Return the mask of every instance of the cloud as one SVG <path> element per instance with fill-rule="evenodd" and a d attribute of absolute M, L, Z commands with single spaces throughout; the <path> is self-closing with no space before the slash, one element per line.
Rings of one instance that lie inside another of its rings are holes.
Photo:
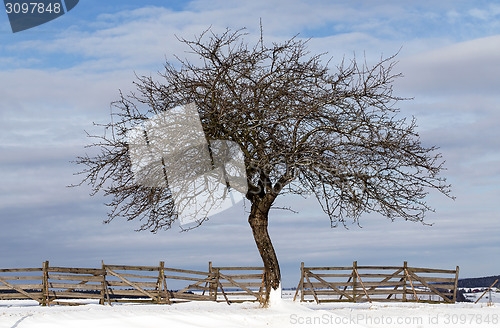
<path fill-rule="evenodd" d="M 409 90 L 430 96 L 459 96 L 464 94 L 485 95 L 496 95 L 495 91 L 500 89 L 500 82 L 498 78 L 500 71 L 500 65 L 498 58 L 500 51 L 500 35 L 458 43 L 453 45 L 401 59 L 399 69 L 403 71 L 406 77 L 398 84 L 405 90 Z"/>
<path fill-rule="evenodd" d="M 388 1 L 374 3 L 365 1 L 345 2 L 326 3 L 322 1 L 271 1 L 231 2 L 219 0 L 210 2 L 202 1 L 193 1 L 188 3 L 185 10 L 175 11 L 164 7 L 154 6 L 99 15 L 90 23 L 78 20 L 70 27 L 56 34 L 52 39 L 28 40 L 4 46 L 7 52 L 23 54 L 23 66 L 30 60 L 34 60 L 36 53 L 40 62 L 58 67 L 63 63 L 74 68 L 80 66 L 85 69 L 107 71 L 119 69 L 159 69 L 164 55 L 180 54 L 186 49 L 180 45 L 174 35 L 190 38 L 211 26 L 219 32 L 227 27 L 236 28 L 247 27 L 256 40 L 259 35 L 259 22 L 262 18 L 266 38 L 271 41 L 290 37 L 300 32 L 303 38 L 339 37 L 339 41 L 350 41 L 346 43 L 335 43 L 336 48 L 322 49 L 350 53 L 354 50 L 371 50 L 375 41 L 382 45 L 388 42 L 394 42 L 392 53 L 403 45 L 411 49 L 413 43 L 423 44 L 428 39 L 440 39 L 441 43 L 446 42 L 450 43 L 458 37 L 451 32 L 457 26 L 461 26 L 464 21 L 448 22 L 442 18 L 448 15 L 450 2 L 446 1 L 438 4 L 429 1 L 431 10 L 424 6 L 402 5 L 398 2 Z M 470 30 L 487 29 L 486 25 L 496 21 L 493 16 L 479 27 Z M 461 15 L 465 9 L 457 8 L 456 15 Z M 433 34 L 436 28 L 441 31 L 438 38 Z M 371 37 L 367 44 L 367 36 Z M 377 48 L 377 57 L 380 52 Z"/>
<path fill-rule="evenodd" d="M 483 186 L 493 179 L 497 181 L 497 166 L 500 160 L 500 155 L 497 150 L 500 149 L 500 133 L 496 127 L 500 117 L 498 110 L 500 82 L 498 78 L 500 71 L 498 60 L 500 53 L 500 36 L 493 36 L 452 45 L 401 59 L 398 69 L 406 76 L 397 82 L 397 92 L 406 96 L 414 96 L 415 100 L 402 104 L 403 112 L 416 115 L 419 123 L 423 138 L 426 142 L 441 146 L 450 170 L 447 174 L 467 185 Z"/>

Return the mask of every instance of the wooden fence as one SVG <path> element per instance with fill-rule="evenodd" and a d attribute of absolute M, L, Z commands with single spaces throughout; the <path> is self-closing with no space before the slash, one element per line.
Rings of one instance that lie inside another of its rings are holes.
<path fill-rule="evenodd" d="M 457 286 L 459 267 L 454 270 L 445 270 L 408 267 L 405 261 L 403 267 L 387 266 L 383 267 L 371 266 L 359 266 L 354 261 L 352 267 L 305 267 L 302 261 L 301 266 L 301 278 L 294 297 L 294 301 L 300 292 L 300 301 L 313 301 L 317 303 L 330 302 L 360 302 L 387 301 L 441 303 L 454 303 L 456 299 Z"/>
<path fill-rule="evenodd" d="M 263 267 L 214 267 L 210 261 L 208 271 L 186 270 L 166 267 L 163 261 L 156 266 L 101 265 L 101 268 L 78 268 L 50 267 L 48 260 L 39 268 L 13 269 L 0 269 L 0 300 L 25 299 L 34 300 L 43 305 L 74 305 L 87 304 L 89 299 L 99 303 L 134 302 L 168 304 L 191 301 L 243 302 L 248 301 L 261 301 L 265 291 Z M 300 294 L 300 301 L 333 302 L 399 301 L 406 302 L 436 302 L 455 303 L 459 268 L 455 270 L 443 270 L 408 267 L 405 261 L 403 267 L 394 267 L 358 266 L 355 261 L 352 267 L 306 267 L 301 263 L 301 277 L 294 299 Z"/>
<path fill-rule="evenodd" d="M 109 265 L 102 264 L 101 268 L 75 268 L 53 267 L 46 260 L 41 268 L 11 269 L 0 269 L 0 300 L 25 299 L 35 300 L 42 305 L 76 305 L 87 304 L 88 300 L 98 300 L 100 304 L 119 302 L 133 302 L 167 304 L 191 301 L 222 301 L 228 303 L 250 301 L 261 301 L 263 293 L 263 267 L 213 267 L 210 261 L 208 271 L 199 271 L 171 268 L 165 267 L 165 262 L 160 262 L 158 266 L 143 266 Z M 183 286 L 179 289 L 168 288 L 168 284 L 173 283 L 177 286 Z"/>

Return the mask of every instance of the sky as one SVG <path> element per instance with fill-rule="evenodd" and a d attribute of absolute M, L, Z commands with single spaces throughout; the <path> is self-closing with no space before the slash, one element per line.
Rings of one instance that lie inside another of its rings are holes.
<path fill-rule="evenodd" d="M 378 1 L 275 0 L 229 1 L 82 0 L 73 10 L 55 20 L 22 32 L 12 33 L 6 12 L 0 14 L 0 268 L 39 267 L 45 259 L 58 266 L 98 267 L 103 259 L 108 264 L 154 265 L 163 259 L 169 267 L 206 269 L 210 260 L 217 266 L 261 265 L 247 219 L 248 204 L 234 207 L 213 217 L 198 229 L 181 233 L 178 227 L 157 233 L 135 232 L 141 222 L 114 221 L 103 225 L 108 208 L 104 204 L 108 199 L 101 194 L 91 197 L 87 186 L 67 188 L 81 179 L 73 174 L 82 169 L 70 161 L 88 151 L 83 147 L 92 142 L 85 133 L 102 133 L 93 123 L 108 123 L 111 102 L 118 99 L 119 91 L 131 92 L 136 75 L 153 75 L 161 69 L 166 59 L 175 61 L 174 55 L 189 56 L 177 37 L 192 38 L 211 26 L 215 30 L 247 28 L 249 40 L 259 37 L 259 20 L 262 20 L 265 42 L 283 41 L 295 35 L 308 40 L 311 53 L 328 53 L 333 68 L 344 58 L 358 58 L 373 63 L 381 57 L 398 53 L 396 70 L 405 75 L 393 85 L 396 95 L 413 99 L 399 104 L 402 115 L 416 117 L 423 144 L 439 146 L 447 167 L 443 174 L 452 185 L 454 200 L 435 193 L 429 194 L 428 201 L 437 211 L 427 215 L 426 222 L 432 225 L 389 220 L 376 214 L 362 215 L 359 225 L 331 229 L 329 220 L 313 198 L 281 197 L 276 205 L 291 206 L 297 213 L 276 210 L 271 212 L 269 229 L 282 269 L 284 287 L 297 286 L 301 260 L 307 265 L 346 266 L 355 261 L 360 265 L 400 265 L 407 260 L 409 266 L 453 269 L 459 265 L 461 278 L 500 275 L 500 218 L 499 214 L 500 178 L 500 1 L 463 1 L 459 0 L 421 1 L 382 0 Z"/>

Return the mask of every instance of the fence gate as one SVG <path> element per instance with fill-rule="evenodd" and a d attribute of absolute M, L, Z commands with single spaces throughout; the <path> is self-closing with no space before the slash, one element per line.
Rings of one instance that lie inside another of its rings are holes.
<path fill-rule="evenodd" d="M 212 287 L 217 301 L 226 301 L 227 303 L 254 302 L 256 301 L 261 302 L 265 291 L 264 280 L 264 267 L 212 267 L 210 262 L 210 269 L 216 280 L 216 285 Z"/>
<path fill-rule="evenodd" d="M 383 266 L 358 266 L 356 260 L 351 267 L 306 267 L 301 262 L 301 278 L 294 297 L 294 301 L 300 292 L 300 301 L 313 301 L 317 303 L 330 302 L 376 302 L 386 301 L 444 303 L 455 303 L 459 269 L 457 265 L 456 270 L 446 270 L 408 267 L 405 261 L 403 267 Z"/>
<path fill-rule="evenodd" d="M 100 304 L 104 304 L 103 299 L 103 293 L 106 287 L 105 282 L 105 269 L 81 268 L 49 267 L 47 260 L 44 265 L 42 285 L 43 305 L 55 304 L 58 305 L 81 305 L 89 303 L 78 301 L 79 300 L 98 299 Z"/>
<path fill-rule="evenodd" d="M 161 266 L 140 266 L 118 265 L 104 265 L 106 276 L 106 287 L 104 291 L 106 301 L 110 303 L 115 302 L 162 303 L 163 300 L 160 294 L 166 287 L 163 282 L 159 273 Z"/>
<path fill-rule="evenodd" d="M 216 281 L 214 274 L 210 272 L 169 268 L 165 268 L 164 271 L 165 284 L 168 282 L 176 283 L 172 291 L 167 291 L 166 298 L 168 302 L 173 303 L 191 301 L 215 301 L 217 297 L 214 288 Z M 176 289 L 177 284 L 183 287 L 180 289 Z"/>

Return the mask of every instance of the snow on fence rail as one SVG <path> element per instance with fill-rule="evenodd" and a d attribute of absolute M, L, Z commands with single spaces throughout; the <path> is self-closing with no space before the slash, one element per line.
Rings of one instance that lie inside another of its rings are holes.
<path fill-rule="evenodd" d="M 260 301 L 264 292 L 263 281 L 263 267 L 213 267 L 210 261 L 208 271 L 200 271 L 171 268 L 166 267 L 163 261 L 156 266 L 102 265 L 100 269 L 86 268 L 76 268 L 50 267 L 47 260 L 41 268 L 11 269 L 0 269 L 0 300 L 23 299 L 32 299 L 43 305 L 76 305 L 87 304 L 88 300 L 98 300 L 100 304 L 119 302 L 132 302 L 168 304 L 191 301 L 222 301 L 228 303 L 250 301 Z M 171 283 L 182 288 L 178 289 L 168 288 Z"/>
<path fill-rule="evenodd" d="M 300 301 L 313 301 L 317 303 L 330 302 L 360 302 L 387 301 L 441 303 L 455 303 L 456 299 L 459 266 L 454 270 L 448 270 L 408 267 L 405 261 L 403 267 L 383 266 L 358 266 L 356 260 L 351 267 L 305 267 L 302 261 L 301 266 L 301 278 L 294 297 L 294 301 L 300 292 Z"/>

